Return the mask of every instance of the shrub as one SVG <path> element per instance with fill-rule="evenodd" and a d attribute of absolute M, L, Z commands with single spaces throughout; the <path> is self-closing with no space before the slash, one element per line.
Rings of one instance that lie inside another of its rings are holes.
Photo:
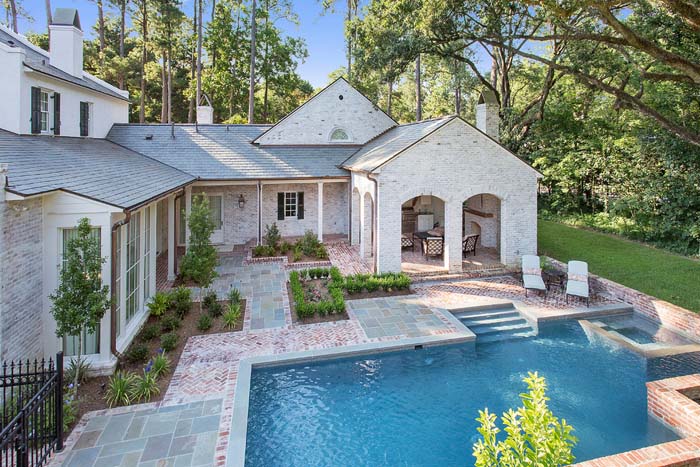
<path fill-rule="evenodd" d="M 279 247 L 279 249 L 280 253 L 285 254 L 285 255 L 295 247 L 290 243 L 286 241 L 282 241 Z"/>
<path fill-rule="evenodd" d="M 229 303 L 234 304 L 238 304 L 241 300 L 241 295 L 239 290 L 235 288 L 231 288 L 228 293 L 228 297 Z"/>
<path fill-rule="evenodd" d="M 171 304 L 171 298 L 169 294 L 162 292 L 157 292 L 152 298 L 150 302 L 147 305 L 150 314 L 157 317 L 162 315 L 170 308 Z"/>
<path fill-rule="evenodd" d="M 79 361 L 76 359 L 72 359 L 69 364 L 65 371 L 64 376 L 64 381 L 72 382 L 74 383 L 81 384 L 87 380 L 88 373 L 91 369 L 90 363 L 82 359 Z"/>
<path fill-rule="evenodd" d="M 153 358 L 150 371 L 153 373 L 156 378 L 158 378 L 169 371 L 171 363 L 169 359 L 166 356 L 164 352 L 160 352 Z"/>
<path fill-rule="evenodd" d="M 301 246 L 297 244 L 294 248 L 292 257 L 292 261 L 294 262 L 298 262 L 302 260 L 302 251 Z"/>
<path fill-rule="evenodd" d="M 221 303 L 217 301 L 217 302 L 212 303 L 208 309 L 208 312 L 211 317 L 214 318 L 221 316 L 223 312 L 223 307 Z"/>
<path fill-rule="evenodd" d="M 160 388 L 158 387 L 156 375 L 151 371 L 144 370 L 143 376 L 138 377 L 134 377 L 134 381 L 132 386 L 131 399 L 133 401 L 143 401 L 148 402 L 152 397 L 160 392 Z"/>
<path fill-rule="evenodd" d="M 135 377 L 132 373 L 117 371 L 109 379 L 106 390 L 105 399 L 110 408 L 116 405 L 127 405 L 131 403 Z"/>
<path fill-rule="evenodd" d="M 275 249 L 267 245 L 258 245 L 253 248 L 252 253 L 253 257 L 271 257 L 276 255 Z"/>
<path fill-rule="evenodd" d="M 201 315 L 197 323 L 197 329 L 203 332 L 208 330 L 211 328 L 212 324 L 212 319 L 209 315 L 205 314 L 204 314 L 202 315 Z"/>
<path fill-rule="evenodd" d="M 63 432 L 67 434 L 72 424 L 77 421 L 79 412 L 78 401 L 76 394 L 76 388 L 70 386 L 64 391 L 63 409 Z"/>
<path fill-rule="evenodd" d="M 223 315 L 223 319 L 224 327 L 228 329 L 232 329 L 236 327 L 240 321 L 241 315 L 241 307 L 240 303 L 230 303 L 228 306 L 226 311 Z"/>
<path fill-rule="evenodd" d="M 191 309 L 192 306 L 191 289 L 181 286 L 170 292 L 170 296 L 172 305 L 174 308 L 176 315 L 182 319 Z"/>
<path fill-rule="evenodd" d="M 149 353 L 148 347 L 143 344 L 139 343 L 132 345 L 125 355 L 126 360 L 131 363 L 137 363 L 146 361 Z"/>
<path fill-rule="evenodd" d="M 177 334 L 170 332 L 161 336 L 161 346 L 164 351 L 168 352 L 173 350 L 176 346 L 179 338 Z"/>
<path fill-rule="evenodd" d="M 319 244 L 316 249 L 315 252 L 315 257 L 320 260 L 325 260 L 329 258 L 329 255 L 326 246 L 322 244 Z"/>
<path fill-rule="evenodd" d="M 547 406 L 546 385 L 544 378 L 535 373 L 530 372 L 524 380 L 528 387 L 528 393 L 520 395 L 524 406 L 504 413 L 502 419 L 505 426 L 506 440 L 497 441 L 497 434 L 501 431 L 496 425 L 497 416 L 486 409 L 480 412 L 477 421 L 481 424 L 477 430 L 483 439 L 479 439 L 473 446 L 473 454 L 476 459 L 476 466 L 486 466 L 505 465 L 509 466 L 532 465 L 558 466 L 571 464 L 574 460 L 572 449 L 578 440 L 572 434 L 573 429 L 565 420 L 559 421 Z"/>
<path fill-rule="evenodd" d="M 149 324 L 151 325 L 146 325 L 143 329 L 140 334 L 140 338 L 144 341 L 149 341 L 157 337 L 160 333 L 158 326 L 155 324 Z"/>
<path fill-rule="evenodd" d="M 314 256 L 319 245 L 321 244 L 318 239 L 316 234 L 312 230 L 307 230 L 302 237 L 297 243 L 300 247 L 305 256 Z"/>
<path fill-rule="evenodd" d="M 336 313 L 342 313 L 345 309 L 345 304 L 342 289 L 344 280 L 338 269 L 334 267 L 330 269 L 319 268 L 308 270 L 309 274 L 316 277 L 325 276 L 330 276 L 330 281 L 328 287 L 330 300 L 321 300 L 314 302 L 310 302 L 307 298 L 300 279 L 301 275 L 297 270 L 290 273 L 290 286 L 297 315 L 301 318 L 310 317 L 317 313 L 321 315 L 326 315 Z"/>
<path fill-rule="evenodd" d="M 211 291 L 206 294 L 202 300 L 202 307 L 205 309 L 209 309 L 213 304 L 217 302 L 218 298 L 216 293 L 213 291 Z"/>
<path fill-rule="evenodd" d="M 181 324 L 181 320 L 176 316 L 172 315 L 168 315 L 163 317 L 161 321 L 161 328 L 162 332 L 166 333 L 175 330 L 179 328 Z"/>
<path fill-rule="evenodd" d="M 280 233 L 276 223 L 273 222 L 271 225 L 266 225 L 265 229 L 265 233 L 263 239 L 265 244 L 270 247 L 273 251 L 277 250 L 281 239 Z"/>

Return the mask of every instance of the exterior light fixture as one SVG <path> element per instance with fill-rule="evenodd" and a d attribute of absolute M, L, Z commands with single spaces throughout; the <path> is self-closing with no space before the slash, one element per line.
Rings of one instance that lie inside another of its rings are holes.
<path fill-rule="evenodd" d="M 243 194 L 240 194 L 238 198 L 238 204 L 239 208 L 243 209 L 245 205 L 246 201 Z"/>

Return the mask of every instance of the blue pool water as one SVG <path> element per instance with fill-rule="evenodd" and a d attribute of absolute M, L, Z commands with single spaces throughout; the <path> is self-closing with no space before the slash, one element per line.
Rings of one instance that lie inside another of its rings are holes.
<path fill-rule="evenodd" d="M 508 408 L 521 405 L 518 395 L 524 390 L 522 379 L 530 369 L 544 375 L 549 385 L 550 406 L 555 414 L 572 424 L 579 441 L 574 453 L 579 461 L 677 439 L 674 434 L 647 416 L 645 381 L 700 371 L 700 357 L 695 354 L 647 361 L 635 354 L 598 341 L 590 342 L 576 321 L 547 326 L 536 338 L 472 346 L 449 346 L 324 361 L 298 365 L 257 369 L 252 374 L 246 455 L 246 466 L 473 466 L 472 445 L 477 439 L 477 411 L 485 407 L 499 414 Z"/>

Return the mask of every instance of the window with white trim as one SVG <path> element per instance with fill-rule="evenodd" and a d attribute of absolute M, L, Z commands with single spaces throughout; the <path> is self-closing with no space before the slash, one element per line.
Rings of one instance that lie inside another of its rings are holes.
<path fill-rule="evenodd" d="M 141 288 L 140 273 L 140 261 L 142 260 L 140 252 L 140 216 L 132 216 L 127 226 L 127 249 L 126 254 L 127 258 L 126 269 L 126 303 L 125 312 L 126 324 L 130 321 L 139 309 L 140 297 L 139 292 Z"/>
<path fill-rule="evenodd" d="M 298 209 L 298 203 L 297 192 L 285 192 L 284 197 L 284 211 L 285 217 L 297 217 Z"/>
<path fill-rule="evenodd" d="M 223 195 L 209 195 L 208 199 L 210 211 L 210 218 L 213 223 L 215 227 L 215 230 L 219 230 L 223 228 Z"/>
<path fill-rule="evenodd" d="M 143 259 L 144 263 L 143 284 L 143 303 L 146 303 L 150 296 L 151 286 L 151 273 L 150 269 L 151 247 L 151 207 L 149 206 L 143 210 L 144 222 L 144 248 Z"/>
<path fill-rule="evenodd" d="M 347 131 L 341 128 L 335 128 L 331 133 L 330 137 L 330 141 L 350 141 L 350 137 Z"/>
<path fill-rule="evenodd" d="M 49 93 L 43 89 L 40 94 L 40 118 L 41 132 L 48 132 L 50 125 L 49 100 Z"/>

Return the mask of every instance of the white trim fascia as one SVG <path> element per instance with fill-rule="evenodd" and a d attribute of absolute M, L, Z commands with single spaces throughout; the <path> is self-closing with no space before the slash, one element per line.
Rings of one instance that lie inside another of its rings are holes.
<path fill-rule="evenodd" d="M 320 182 L 327 183 L 348 183 L 350 180 L 347 178 L 315 178 L 313 179 L 291 179 L 267 180 L 259 182 L 263 185 L 269 185 L 292 184 L 316 184 Z"/>

